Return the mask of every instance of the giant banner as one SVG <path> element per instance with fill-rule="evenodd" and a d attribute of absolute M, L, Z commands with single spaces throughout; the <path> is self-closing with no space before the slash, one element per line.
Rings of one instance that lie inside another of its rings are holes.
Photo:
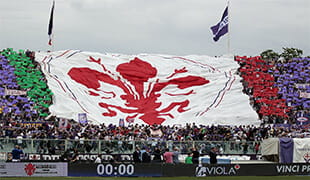
<path fill-rule="evenodd" d="M 48 81 L 49 87 L 55 95 L 50 111 L 58 117 L 73 119 L 78 121 L 78 114 L 86 113 L 88 120 L 93 123 L 110 123 L 117 124 L 120 119 L 124 119 L 126 123 L 174 125 L 178 124 L 183 125 L 187 123 L 237 125 L 259 124 L 258 116 L 250 105 L 247 95 L 243 94 L 239 76 L 235 74 L 239 66 L 232 58 L 201 56 L 194 55 L 186 56 L 156 55 L 141 54 L 137 55 L 106 54 L 69 50 L 46 53 L 37 51 L 36 61 L 40 63 Z"/>

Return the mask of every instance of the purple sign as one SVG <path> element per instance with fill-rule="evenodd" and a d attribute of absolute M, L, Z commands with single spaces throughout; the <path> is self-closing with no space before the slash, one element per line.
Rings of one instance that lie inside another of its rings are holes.
<path fill-rule="evenodd" d="M 87 124 L 88 122 L 87 118 L 87 114 L 85 113 L 79 113 L 78 115 L 78 119 L 80 124 Z"/>

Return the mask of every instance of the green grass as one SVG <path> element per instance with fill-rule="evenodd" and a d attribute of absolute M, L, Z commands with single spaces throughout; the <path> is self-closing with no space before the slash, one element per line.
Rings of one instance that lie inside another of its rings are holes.
<path fill-rule="evenodd" d="M 308 176 L 236 176 L 232 177 L 222 176 L 219 176 L 215 177 L 1 177 L 0 179 L 3 180 L 24 180 L 22 179 L 29 180 L 42 180 L 40 179 L 49 180 L 133 180 L 137 180 L 135 179 L 142 180 L 150 180 L 148 179 L 157 180 L 303 180 L 310 179 L 310 177 Z"/>

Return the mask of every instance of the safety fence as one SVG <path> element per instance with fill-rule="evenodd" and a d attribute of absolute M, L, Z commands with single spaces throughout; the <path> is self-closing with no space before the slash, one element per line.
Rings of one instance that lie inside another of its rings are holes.
<path fill-rule="evenodd" d="M 22 149 L 24 153 L 49 154 L 61 154 L 69 149 L 76 149 L 79 153 L 106 154 L 130 154 L 135 151 L 136 147 L 143 148 L 148 148 L 152 151 L 157 147 L 164 150 L 164 149 L 168 148 L 171 150 L 176 146 L 181 154 L 185 154 L 191 151 L 191 149 L 195 147 L 201 154 L 206 154 L 210 152 L 211 147 L 216 146 L 220 154 L 248 154 L 246 155 L 260 154 L 260 150 L 256 145 L 261 142 L 249 141 L 162 141 L 157 139 L 144 141 L 133 141 L 111 140 L 107 141 L 101 140 L 86 140 L 56 139 L 28 139 L 4 138 L 0 138 L 0 152 L 11 152 L 15 145 L 19 145 Z"/>

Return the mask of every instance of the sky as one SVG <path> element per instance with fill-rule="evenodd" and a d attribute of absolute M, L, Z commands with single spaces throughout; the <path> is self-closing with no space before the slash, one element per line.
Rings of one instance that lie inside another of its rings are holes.
<path fill-rule="evenodd" d="M 188 55 L 203 55 L 218 56 L 228 54 L 254 56 L 259 55 L 263 50 L 271 49 L 281 54 L 283 47 L 292 47 L 302 49 L 305 57 L 310 55 L 310 0 L 230 0 L 229 19 L 229 32 L 218 41 L 214 42 L 210 27 L 218 23 L 227 4 L 227 0 L 55 0 L 54 25 L 53 33 L 54 46 L 47 46 L 48 39 L 47 30 L 52 0 L 0 0 L 0 48 L 29 49 L 35 51 L 44 51 L 49 50 L 53 51 L 71 49 L 95 52 L 108 53 L 133 54 L 147 53 L 153 54 Z"/>

